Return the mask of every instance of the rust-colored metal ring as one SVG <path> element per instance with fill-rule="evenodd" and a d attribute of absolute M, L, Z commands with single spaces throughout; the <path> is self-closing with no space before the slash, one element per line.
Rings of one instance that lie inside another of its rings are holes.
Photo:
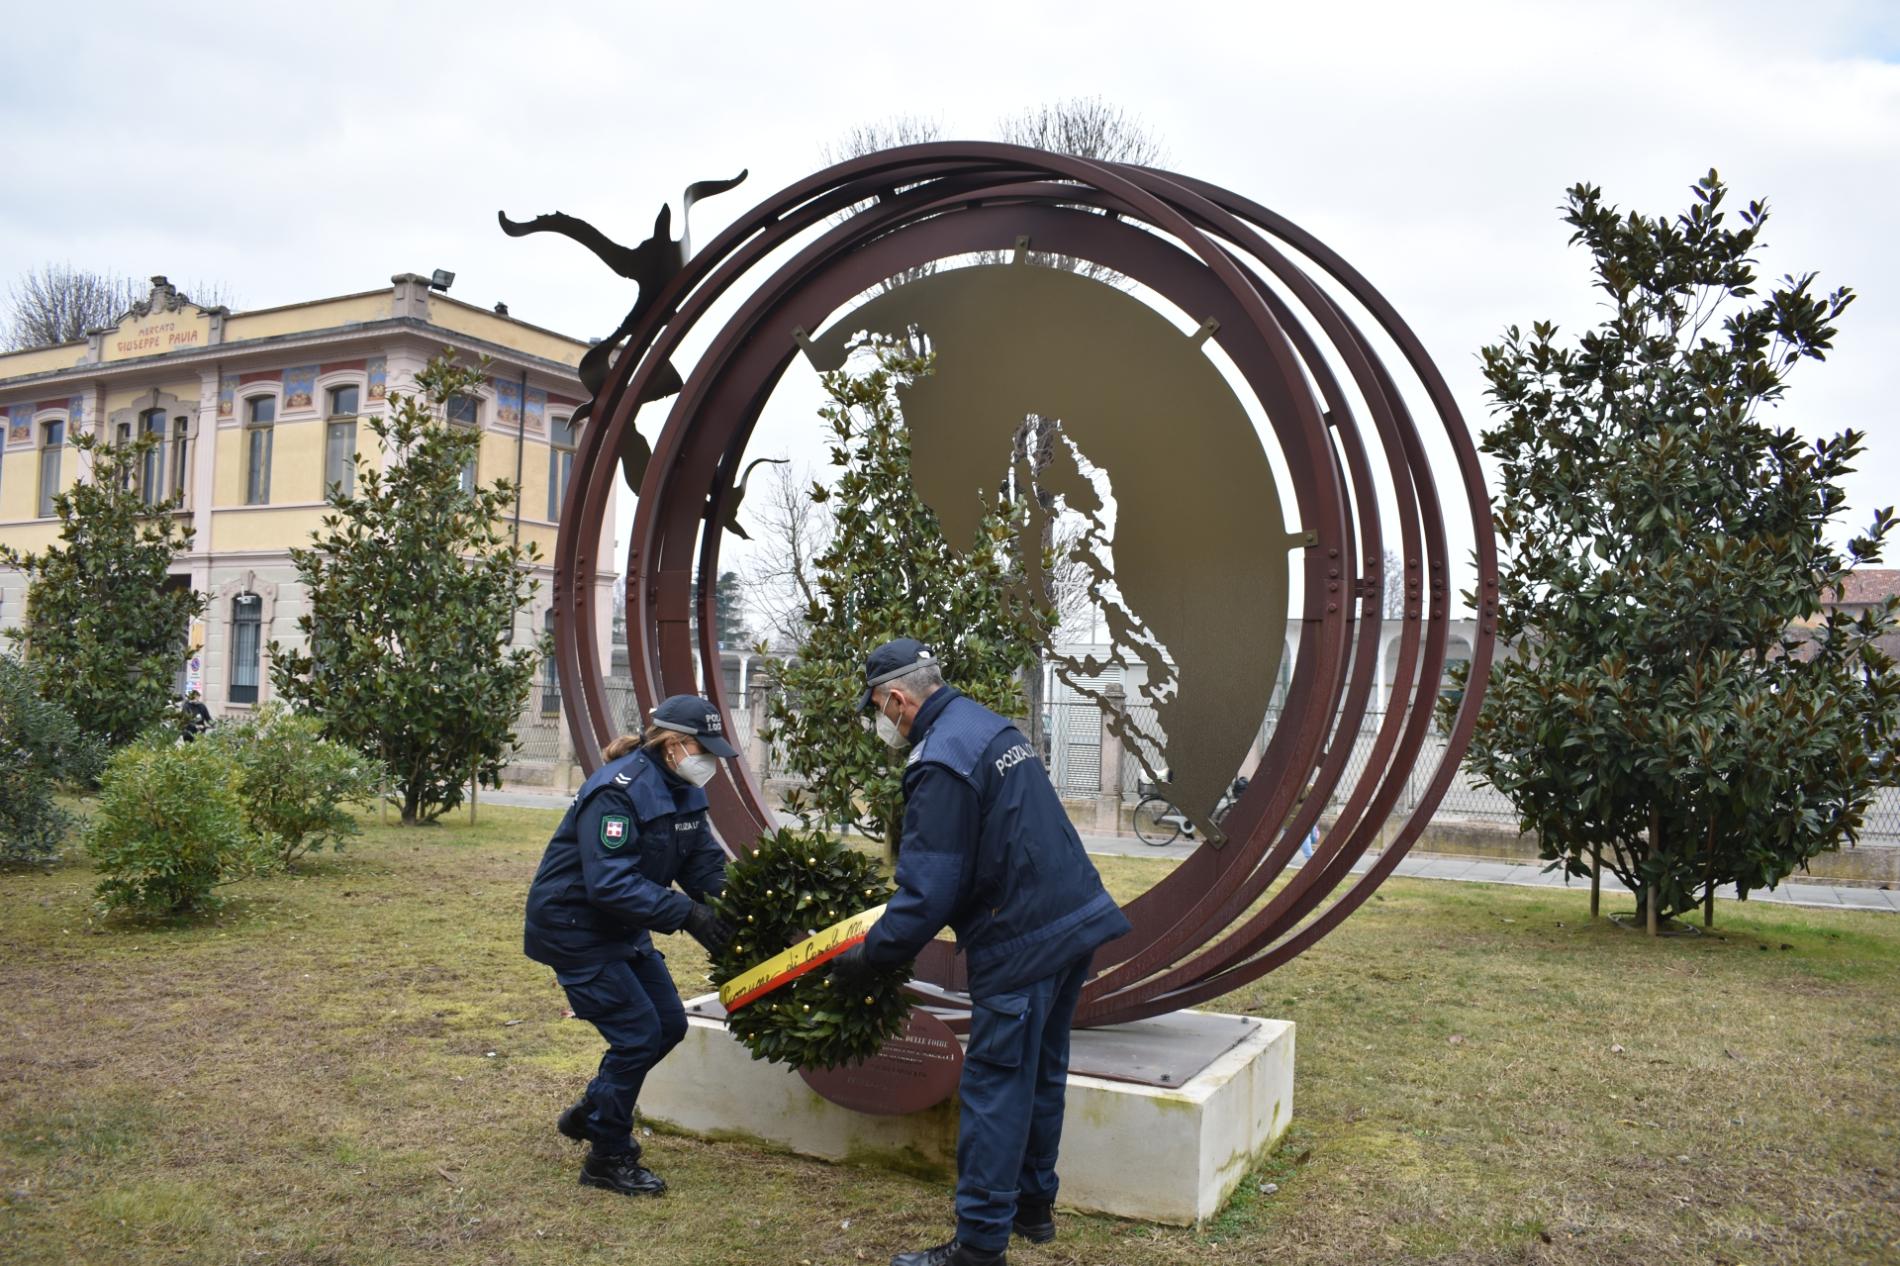
<path fill-rule="evenodd" d="M 727 711 L 722 673 L 695 674 L 688 605 L 699 578 L 700 663 L 719 664 L 712 607 L 725 505 L 758 414 L 798 347 L 796 339 L 881 281 L 918 265 L 1033 237 L 1038 248 L 1110 267 L 1184 308 L 1219 319 L 1218 343 L 1268 410 L 1305 531 L 1302 641 L 1283 712 L 1254 781 L 1228 817 L 1229 844 L 1202 848 L 1127 908 L 1135 932 L 1101 951 L 1077 1023 L 1125 1022 L 1205 1001 L 1260 976 L 1315 942 L 1368 897 L 1416 839 L 1453 777 L 1473 727 L 1494 648 L 1497 575 L 1487 496 L 1473 443 L 1442 376 L 1390 304 L 1340 257 L 1283 217 L 1221 188 L 1180 175 L 985 143 L 942 143 L 899 148 L 834 165 L 766 199 L 691 259 L 657 296 L 617 360 L 581 439 L 556 552 L 557 664 L 577 752 L 590 770 L 618 725 L 602 689 L 591 576 L 622 439 L 648 391 L 719 299 L 735 291 L 747 295 L 693 364 L 657 438 L 639 495 L 627 564 L 629 660 L 642 709 L 671 693 L 702 692 Z M 1446 523 L 1427 447 L 1398 382 L 1338 299 L 1349 301 L 1396 350 L 1450 446 L 1476 558 L 1478 614 L 1467 689 L 1429 785 L 1380 857 L 1354 882 L 1351 869 L 1381 833 L 1423 750 L 1445 658 L 1451 603 Z M 1363 773 L 1341 797 L 1338 788 L 1365 717 L 1379 654 L 1384 542 L 1396 535 L 1407 583 L 1397 674 Z M 755 777 L 740 763 L 708 787 L 715 825 L 728 848 L 743 850 L 773 821 Z M 1282 875 L 1329 799 L 1343 807 L 1312 859 L 1249 916 Z M 961 980 L 951 955 L 933 952 L 919 962 L 919 978 L 953 994 Z M 1397 508 L 1395 533 L 1379 518 L 1379 461 Z"/>

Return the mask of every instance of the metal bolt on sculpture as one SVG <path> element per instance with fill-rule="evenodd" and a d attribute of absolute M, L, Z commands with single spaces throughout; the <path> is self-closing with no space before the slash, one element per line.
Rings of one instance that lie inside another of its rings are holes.
<path fill-rule="evenodd" d="M 629 250 L 565 214 L 501 224 L 509 234 L 556 231 L 580 242 L 641 289 L 622 326 L 584 358 L 592 421 L 582 432 L 556 552 L 557 667 L 577 753 L 590 770 L 618 725 L 603 692 L 592 577 L 616 464 L 639 495 L 626 565 L 630 669 L 642 708 L 674 692 L 701 692 L 727 710 L 722 673 L 696 674 L 690 594 L 699 577 L 698 662 L 718 666 L 714 604 L 722 534 L 735 526 L 745 445 L 775 385 L 795 356 L 835 367 L 859 333 L 923 334 L 937 356 L 935 373 L 905 389 L 918 493 L 941 516 L 948 540 L 967 539 L 984 491 L 1012 472 L 1084 525 L 1078 541 L 1117 652 L 1145 664 L 1158 706 L 1148 730 L 1124 716 L 1110 724 L 1178 804 L 1211 807 L 1260 727 L 1278 670 L 1291 585 L 1299 585 L 1300 649 L 1256 776 L 1206 844 L 1126 908 L 1135 930 L 1099 953 L 1076 1023 L 1123 1023 L 1202 1003 L 1256 979 L 1312 946 L 1368 898 L 1413 844 L 1453 777 L 1474 725 L 1494 647 L 1498 573 L 1486 492 L 1472 440 L 1441 376 L 1399 314 L 1346 261 L 1281 215 L 1215 185 L 1178 174 L 989 143 L 936 143 L 892 149 L 829 167 L 772 195 L 692 255 L 662 210 L 653 239 Z M 1445 505 L 1407 387 L 1435 413 L 1474 543 L 1477 618 L 1466 690 L 1424 791 L 1363 875 L 1351 870 L 1387 825 L 1425 747 L 1445 660 L 1451 601 Z M 1383 556 L 1394 544 L 1403 564 L 1404 614 L 1392 694 L 1357 779 L 1341 787 L 1370 703 L 1381 646 Z M 755 774 L 736 762 L 706 789 L 726 847 L 743 850 L 774 824 Z M 958 961 L 939 943 L 918 964 L 918 981 L 960 1032 Z M 688 337 L 728 293 L 741 302 L 683 376 L 673 368 Z M 1256 911 L 1330 801 L 1338 815 L 1311 858 Z M 1281 490 L 1232 376 L 1253 396 L 1291 477 Z M 1101 662 L 1055 656 L 1057 674 L 1082 691 Z M 672 398 L 651 448 L 634 424 L 641 406 Z M 1398 351 L 1405 384 L 1379 358 L 1355 311 Z M 685 203 L 733 188 L 742 176 L 689 187 Z M 1232 367 L 1224 376 L 1207 354 L 1211 343 Z"/>

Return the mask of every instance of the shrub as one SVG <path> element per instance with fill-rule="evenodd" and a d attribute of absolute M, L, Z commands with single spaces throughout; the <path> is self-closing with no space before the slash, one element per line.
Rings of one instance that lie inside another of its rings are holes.
<path fill-rule="evenodd" d="M 118 751 L 106 765 L 95 814 L 87 827 L 86 846 L 106 876 L 95 892 L 105 910 L 176 916 L 206 913 L 218 907 L 215 889 L 250 871 L 254 858 L 253 846 L 245 828 L 239 792 L 240 772 L 221 747 L 205 743 L 182 744 L 158 731 Z"/>
<path fill-rule="evenodd" d="M 269 704 L 252 717 L 219 722 L 201 742 L 224 753 L 240 772 L 239 790 L 245 822 L 259 856 L 288 869 L 300 857 L 329 847 L 339 851 L 347 839 L 361 831 L 345 804 L 371 802 L 383 782 L 381 763 L 342 744 L 324 739 L 320 720 Z"/>
<path fill-rule="evenodd" d="M 98 776 L 103 751 L 97 742 L 85 734 L 68 711 L 42 697 L 36 668 L 10 656 L 0 655 L 0 861 L 39 861 L 55 855 L 74 820 L 54 803 L 53 790 L 59 781 L 88 783 Z"/>

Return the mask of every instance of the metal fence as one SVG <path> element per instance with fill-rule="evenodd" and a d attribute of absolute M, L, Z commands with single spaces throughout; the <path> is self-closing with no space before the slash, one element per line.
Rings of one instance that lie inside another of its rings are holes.
<path fill-rule="evenodd" d="M 568 737 L 560 690 L 556 684 L 537 682 L 530 700 L 530 711 L 523 715 L 516 727 L 515 763 L 529 765 L 559 765 L 572 761 L 572 746 Z M 606 699 L 623 732 L 636 729 L 641 719 L 631 680 L 610 678 L 602 684 Z"/>
<path fill-rule="evenodd" d="M 1104 727 L 1101 707 L 1092 701 L 1055 701 L 1045 706 L 1044 759 L 1060 794 L 1072 800 L 1102 795 L 1101 745 L 1105 741 L 1120 743 Z M 1454 776 L 1435 810 L 1434 818 L 1515 827 L 1518 815 L 1508 799 L 1461 768 Z M 1429 733 L 1400 793 L 1393 815 L 1402 818 L 1412 814 L 1439 768 L 1448 742 L 1443 735 Z M 1369 712 L 1365 717 L 1334 794 L 1335 808 L 1365 774 L 1385 713 Z M 1861 838 L 1876 842 L 1900 844 L 1900 788 L 1882 788 L 1867 816 Z M 1123 802 L 1134 802 L 1149 775 L 1133 752 L 1123 746 L 1120 785 Z M 1156 734 L 1154 709 L 1143 704 L 1123 709 L 1137 733 Z M 1264 750 L 1281 718 L 1277 710 L 1267 713 L 1247 763 Z M 1245 772 L 1242 764 L 1232 774 Z"/>
<path fill-rule="evenodd" d="M 1119 785 L 1123 804 L 1137 801 L 1139 787 L 1150 778 L 1133 751 L 1104 726 L 1102 707 L 1091 700 L 1046 701 L 1043 714 L 1042 757 L 1061 796 L 1072 801 L 1102 797 L 1104 783 L 1103 742 L 1120 751 Z M 541 711 L 545 704 L 559 704 L 558 690 L 545 693 L 537 686 L 530 713 L 517 728 L 516 764 L 557 766 L 572 759 L 563 717 Z M 1514 826 L 1518 817 L 1507 798 L 1460 769 L 1433 814 L 1436 819 Z M 786 769 L 785 752 L 776 744 L 763 751 L 753 743 L 756 710 L 733 699 L 731 741 L 767 783 L 788 786 L 800 781 Z M 1435 732 L 1428 735 L 1394 808 L 1395 817 L 1410 816 L 1440 765 L 1447 740 Z M 1385 714 L 1368 712 L 1355 738 L 1345 771 L 1335 791 L 1335 803 L 1348 795 L 1365 772 Z M 1900 788 L 1884 788 L 1868 814 L 1862 837 L 1872 842 L 1900 843 Z M 602 688 L 623 733 L 637 730 L 641 719 L 631 680 L 607 679 Z M 1157 734 L 1154 708 L 1136 703 L 1121 709 L 1136 734 Z M 1247 764 L 1265 748 L 1281 718 L 1276 709 L 1265 716 Z M 754 700 L 758 715 L 763 717 L 763 700 Z M 1233 775 L 1242 773 L 1246 765 L 1236 765 Z M 756 770 L 762 754 L 766 769 Z"/>
<path fill-rule="evenodd" d="M 572 760 L 572 745 L 568 737 L 560 692 L 557 686 L 537 684 L 528 713 L 517 723 L 514 761 L 519 764 L 561 764 Z M 604 697 L 621 733 L 638 732 L 643 719 L 631 679 L 609 678 L 602 683 Z M 741 752 L 750 755 L 754 725 L 751 710 L 738 706 L 735 698 L 730 739 Z M 771 754 L 771 762 L 777 769 L 773 778 L 782 774 L 783 754 L 775 749 Z"/>

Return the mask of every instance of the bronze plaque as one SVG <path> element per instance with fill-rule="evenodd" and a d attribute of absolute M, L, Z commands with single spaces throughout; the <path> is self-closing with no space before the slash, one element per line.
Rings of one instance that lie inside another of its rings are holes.
<path fill-rule="evenodd" d="M 942 1020 L 922 1009 L 912 1009 L 906 1029 L 864 1062 L 826 1070 L 800 1069 L 801 1078 L 825 1099 L 854 1111 L 877 1115 L 906 1115 L 927 1109 L 947 1099 L 958 1087 L 964 1056 L 957 1038 Z"/>

